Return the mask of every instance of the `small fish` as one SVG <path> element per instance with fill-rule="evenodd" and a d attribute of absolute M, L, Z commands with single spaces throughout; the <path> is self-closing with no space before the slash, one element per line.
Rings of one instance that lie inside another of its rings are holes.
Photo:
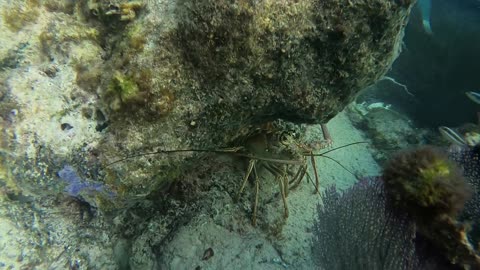
<path fill-rule="evenodd" d="M 480 92 L 476 92 L 470 91 L 465 93 L 469 99 L 478 104 L 480 104 Z"/>
<path fill-rule="evenodd" d="M 417 2 L 420 8 L 422 19 L 422 24 L 424 29 L 427 34 L 432 35 L 433 35 L 433 32 L 431 26 L 431 10 L 432 0 L 421 0 Z"/>
<path fill-rule="evenodd" d="M 456 145 L 462 146 L 466 146 L 467 144 L 464 138 L 460 134 L 453 130 L 445 126 L 441 126 L 440 128 L 439 126 L 439 131 L 443 137 L 452 143 Z"/>

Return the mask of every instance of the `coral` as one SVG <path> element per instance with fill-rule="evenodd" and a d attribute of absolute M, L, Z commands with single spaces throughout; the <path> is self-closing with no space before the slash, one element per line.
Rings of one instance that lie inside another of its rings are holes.
<path fill-rule="evenodd" d="M 327 188 L 323 197 L 323 205 L 318 205 L 317 219 L 313 228 L 313 255 L 317 264 L 323 269 L 418 269 L 419 262 L 415 252 L 415 245 L 413 238 L 415 232 L 412 221 L 404 214 L 398 214 L 386 208 L 386 199 L 383 182 L 378 178 L 368 178 L 362 180 L 346 191 L 339 193 L 332 187 Z"/>
<path fill-rule="evenodd" d="M 416 220 L 420 222 L 424 221 L 428 223 L 430 219 L 445 215 L 455 218 L 463 208 L 465 202 L 470 196 L 469 186 L 462 175 L 460 170 L 453 162 L 449 161 L 447 155 L 438 149 L 429 146 L 413 150 L 401 152 L 395 157 L 390 160 L 384 171 L 383 176 L 388 196 L 393 204 L 401 210 L 413 215 Z"/>

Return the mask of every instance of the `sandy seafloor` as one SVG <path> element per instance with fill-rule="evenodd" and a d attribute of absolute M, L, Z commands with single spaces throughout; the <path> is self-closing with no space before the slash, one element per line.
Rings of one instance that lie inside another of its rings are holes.
<path fill-rule="evenodd" d="M 115 228 L 117 220 L 102 220 L 103 216 L 94 217 L 91 223 L 96 224 L 91 226 L 80 225 L 72 218 L 63 216 L 60 209 L 44 216 L 36 211 L 26 215 L 32 219 L 26 223 L 24 218 L 15 218 L 23 215 L 12 215 L 12 211 L 21 211 L 28 212 L 28 206 L 9 205 L 9 201 L 3 201 L 0 205 L 0 269 L 67 269 L 73 265 L 79 269 L 314 269 L 311 245 L 311 228 L 320 196 L 313 194 L 314 186 L 306 181 L 288 195 L 289 218 L 283 223 L 281 199 L 278 195 L 278 187 L 264 179 L 260 189 L 259 215 L 257 228 L 250 225 L 250 210 L 253 186 L 251 183 L 240 202 L 234 202 L 231 195 L 221 188 L 213 188 L 205 195 L 194 213 L 166 237 L 157 231 L 158 223 L 153 218 L 144 222 L 143 230 L 128 239 L 121 238 Z M 369 144 L 360 144 L 335 151 L 329 154 L 358 176 L 378 175 L 380 168 L 372 158 Z M 347 187 L 356 181 L 354 176 L 330 160 L 318 156 L 317 163 L 322 189 L 328 185 L 335 184 L 342 189 Z M 366 141 L 361 131 L 354 128 L 344 111 L 328 122 L 328 126 L 334 142 L 333 147 L 359 141 Z M 227 164 L 224 168 L 214 170 L 212 177 L 228 186 L 229 181 L 242 181 L 242 171 Z M 307 128 L 307 133 L 313 140 L 322 138 L 320 126 L 314 125 Z M 207 260 L 201 260 L 208 248 L 213 249 L 213 256 Z M 273 189 L 271 198 L 262 197 L 262 192 Z M 228 177 L 228 181 L 224 181 L 221 177 Z"/>

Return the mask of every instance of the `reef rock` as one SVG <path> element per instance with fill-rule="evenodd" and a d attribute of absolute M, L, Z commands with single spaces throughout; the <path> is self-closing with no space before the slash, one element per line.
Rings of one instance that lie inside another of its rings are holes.
<path fill-rule="evenodd" d="M 54 156 L 61 148 L 62 158 L 49 157 L 57 163 L 50 172 L 62 168 L 61 159 L 66 159 L 68 164 L 75 161 L 80 177 L 102 179 L 108 185 L 116 187 L 119 195 L 145 195 L 178 177 L 198 162 L 198 153 L 191 152 L 143 156 L 110 165 L 114 160 L 148 151 L 183 149 L 216 149 L 228 146 L 235 146 L 235 142 L 254 133 L 260 125 L 279 119 L 300 123 L 325 123 L 345 107 L 359 91 L 383 76 L 399 53 L 403 30 L 414 1 L 372 0 L 307 0 L 303 1 L 283 0 L 238 1 L 216 0 L 99 1 L 88 0 L 64 5 L 51 0 L 33 7 L 40 17 L 36 26 L 19 30 L 38 37 L 37 49 L 44 59 L 35 62 L 46 82 L 61 78 L 61 85 L 49 89 L 49 95 L 58 96 L 56 101 L 58 128 L 67 114 L 73 127 L 88 126 L 88 131 L 63 131 L 76 139 L 62 146 L 59 139 L 44 140 L 44 136 L 35 136 L 36 144 L 46 146 Z M 13 71 L 8 82 L 9 94 L 14 101 L 31 79 L 22 84 L 18 78 L 30 77 L 23 71 Z M 27 95 L 22 94 L 21 104 L 29 104 Z M 37 162 L 31 154 L 31 164 Z M 43 126 L 36 120 L 35 127 Z"/>

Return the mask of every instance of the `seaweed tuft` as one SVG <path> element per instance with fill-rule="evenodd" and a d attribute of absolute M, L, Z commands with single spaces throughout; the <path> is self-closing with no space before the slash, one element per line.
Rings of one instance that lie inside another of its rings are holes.
<path fill-rule="evenodd" d="M 453 162 L 449 161 L 447 155 L 434 147 L 427 146 L 413 150 L 401 152 L 389 162 L 384 171 L 383 176 L 387 192 L 391 201 L 395 206 L 412 215 L 419 222 L 423 221 L 427 222 L 433 218 L 437 218 L 445 215 L 449 217 L 454 218 L 463 210 L 464 204 L 471 195 L 470 187 L 462 175 L 461 171 Z"/>

